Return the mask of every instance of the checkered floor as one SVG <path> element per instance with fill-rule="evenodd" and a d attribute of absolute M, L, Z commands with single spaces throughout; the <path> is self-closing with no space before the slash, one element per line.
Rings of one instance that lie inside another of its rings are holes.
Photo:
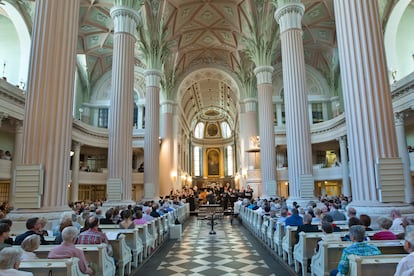
<path fill-rule="evenodd" d="M 292 275 L 292 271 L 287 270 L 275 260 L 263 246 L 256 241 L 244 227 L 239 224 L 238 220 L 234 219 L 232 225 L 228 217 L 215 222 L 214 229 L 216 234 L 210 234 L 211 228 L 210 222 L 205 220 L 197 220 L 197 217 L 190 217 L 188 222 L 186 222 L 185 229 L 181 240 L 173 240 L 169 242 L 157 252 L 134 275 L 209 275 L 213 276 L 230 275 Z"/>

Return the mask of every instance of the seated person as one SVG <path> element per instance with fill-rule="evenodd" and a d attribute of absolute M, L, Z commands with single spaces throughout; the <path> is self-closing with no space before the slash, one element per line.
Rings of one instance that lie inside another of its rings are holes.
<path fill-rule="evenodd" d="M 370 229 L 371 221 L 371 220 L 370 216 L 369 216 L 365 214 L 361 214 L 359 218 L 361 223 L 361 225 L 363 225 L 364 226 L 366 231 L 373 231 L 371 227 Z"/>
<path fill-rule="evenodd" d="M 8 224 L 4 223 L 0 223 L 0 250 L 2 250 L 4 248 L 12 246 L 8 243 L 5 242 L 9 239 L 10 228 Z"/>
<path fill-rule="evenodd" d="M 349 268 L 349 261 L 348 256 L 350 255 L 365 256 L 369 256 L 380 255 L 381 251 L 375 246 L 371 245 L 364 241 L 365 235 L 365 228 L 361 225 L 354 225 L 350 227 L 350 238 L 353 244 L 343 250 L 343 251 L 337 270 L 333 270 L 330 275 L 333 276 L 338 274 L 343 275 L 347 275 Z"/>
<path fill-rule="evenodd" d="M 392 225 L 392 221 L 390 218 L 384 217 L 379 217 L 377 221 L 378 224 L 381 229 L 381 231 L 376 233 L 373 235 L 372 240 L 396 240 L 397 238 L 397 236 L 392 232 L 388 230 L 391 226 Z"/>
<path fill-rule="evenodd" d="M 24 239 L 21 245 L 21 247 L 24 251 L 21 257 L 21 260 L 33 260 L 38 259 L 38 258 L 34 252 L 35 250 L 39 248 L 40 244 L 40 236 L 35 234 L 32 234 Z"/>
<path fill-rule="evenodd" d="M 317 225 L 312 225 L 312 216 L 309 214 L 305 214 L 303 218 L 303 224 L 297 227 L 296 236 L 296 243 L 299 242 L 299 233 L 302 232 L 320 232 Z"/>
<path fill-rule="evenodd" d="M 395 276 L 405 276 L 414 275 L 414 231 L 411 231 L 406 233 L 405 238 L 404 248 L 407 253 L 409 253 L 410 254 L 406 256 L 398 263 L 396 271 L 394 275 Z"/>
<path fill-rule="evenodd" d="M 44 238 L 41 234 L 40 232 L 41 226 L 40 219 L 37 217 L 33 217 L 35 218 L 29 218 L 26 222 L 26 228 L 29 230 L 24 233 L 17 236 L 16 237 L 14 244 L 17 245 L 21 245 L 22 241 L 27 237 L 33 234 L 36 234 L 40 236 L 41 240 L 41 244 L 43 245 L 47 244 L 47 243 Z"/>
<path fill-rule="evenodd" d="M 337 225 L 332 222 L 334 221 L 332 217 L 333 216 L 331 216 L 327 214 L 326 214 L 322 216 L 322 221 L 324 221 L 328 222 L 332 225 L 333 229 L 333 232 L 340 232 L 342 231 L 341 228 L 337 226 Z"/>
<path fill-rule="evenodd" d="M 9 230 L 7 231 L 9 235 L 10 230 L 12 226 L 12 220 L 4 218 L 0 220 L 0 226 L 2 222 L 3 223 L 4 223 L 8 225 L 9 226 Z M 7 237 L 4 241 L 4 243 L 11 245 L 15 244 L 14 243 L 13 239 L 7 235 Z M 0 237 L 3 232 L 4 234 L 4 229 L 2 233 L 0 230 Z"/>
<path fill-rule="evenodd" d="M 33 276 L 33 273 L 19 270 L 18 269 L 20 265 L 21 257 L 23 253 L 22 249 L 18 247 L 7 247 L 0 251 L 0 275 L 5 276 Z"/>
<path fill-rule="evenodd" d="M 99 226 L 99 218 L 95 215 L 90 215 L 85 222 L 87 225 L 88 229 L 80 233 L 78 237 L 77 244 L 99 244 L 103 243 L 107 245 L 107 249 L 108 255 L 112 256 L 112 248 L 107 237 L 104 233 L 100 231 Z"/>
<path fill-rule="evenodd" d="M 115 224 L 113 218 L 113 208 L 109 208 L 105 213 L 105 218 L 100 218 L 100 224 Z"/>
<path fill-rule="evenodd" d="M 288 226 L 299 226 L 303 224 L 303 220 L 299 213 L 298 209 L 294 207 L 293 209 L 292 207 L 292 212 L 291 216 L 287 217 L 285 221 L 285 227 Z"/>
<path fill-rule="evenodd" d="M 315 249 L 315 255 L 319 250 L 319 241 L 321 240 L 329 242 L 340 242 L 342 241 L 339 235 L 332 234 L 333 232 L 333 228 L 332 224 L 326 221 L 323 221 L 322 224 L 322 230 L 324 233 L 325 234 L 318 242 Z"/>
<path fill-rule="evenodd" d="M 82 273 L 89 274 L 93 274 L 93 271 L 88 266 L 86 259 L 82 250 L 75 247 L 75 244 L 78 237 L 78 231 L 76 227 L 70 226 L 63 229 L 62 233 L 62 237 L 63 241 L 59 246 L 53 248 L 48 254 L 48 258 L 52 259 L 56 259 L 67 258 L 75 257 L 79 259 L 78 265 Z"/>
<path fill-rule="evenodd" d="M 147 222 L 143 217 L 143 215 L 142 210 L 137 210 L 135 214 L 136 219 L 135 217 L 134 222 L 137 225 L 143 225 L 147 223 Z"/>
<path fill-rule="evenodd" d="M 121 219 L 122 219 L 120 223 L 119 224 L 119 228 L 122 229 L 133 229 L 135 228 L 135 224 L 132 219 L 132 215 L 131 210 L 127 209 L 121 212 Z"/>
<path fill-rule="evenodd" d="M 361 225 L 360 221 L 359 219 L 355 217 L 351 217 L 348 221 L 348 224 L 349 228 L 350 228 L 355 225 Z M 351 241 L 350 235 L 349 233 L 345 235 L 342 239 L 342 241 Z M 366 236 L 364 239 L 365 240 L 367 240 Z M 365 230 L 365 227 L 364 228 Z"/>

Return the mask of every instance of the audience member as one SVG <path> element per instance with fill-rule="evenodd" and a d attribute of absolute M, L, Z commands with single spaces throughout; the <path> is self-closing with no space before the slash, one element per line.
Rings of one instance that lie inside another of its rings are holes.
<path fill-rule="evenodd" d="M 350 228 L 355 225 L 361 225 L 361 223 L 359 219 L 355 217 L 351 217 L 348 221 L 348 227 Z M 349 233 L 345 235 L 342 239 L 344 241 L 351 241 L 350 233 Z M 365 230 L 365 227 L 364 228 Z"/>
<path fill-rule="evenodd" d="M 9 229 L 13 228 L 12 227 L 12 220 L 4 218 L 0 220 L 0 223 L 6 223 L 9 227 Z M 13 245 L 14 243 L 13 239 L 10 237 L 9 236 L 9 232 L 8 234 L 8 238 L 4 240 L 4 243 L 8 244 Z M 10 229 L 9 231 L 10 233 Z M 1 232 L 0 234 L 1 236 Z"/>
<path fill-rule="evenodd" d="M 348 219 L 352 217 L 356 217 L 357 212 L 355 208 L 351 207 L 350 206 L 347 210 L 347 213 Z"/>
<path fill-rule="evenodd" d="M 363 225 L 364 226 L 366 231 L 373 231 L 372 227 L 371 229 L 370 227 L 371 223 L 371 219 L 370 216 L 369 216 L 365 214 L 361 214 L 359 218 L 359 219 L 361 223 L 361 225 Z"/>
<path fill-rule="evenodd" d="M 146 207 L 144 210 L 143 219 L 147 222 L 155 220 L 153 219 L 155 218 L 150 215 L 152 211 L 152 208 L 150 207 Z"/>
<path fill-rule="evenodd" d="M 277 221 L 278 222 L 285 223 L 286 220 L 288 216 L 288 209 L 286 207 L 282 207 L 280 212 L 280 216 Z"/>
<path fill-rule="evenodd" d="M 391 219 L 386 217 L 381 217 L 379 218 L 378 218 L 377 222 L 381 230 L 373 235 L 372 240 L 396 240 L 397 238 L 397 236 L 391 231 L 389 231 L 389 229 L 393 223 Z"/>
<path fill-rule="evenodd" d="M 397 232 L 404 231 L 403 225 L 403 219 L 399 210 L 395 209 L 392 209 L 391 212 L 391 217 L 393 221 L 392 225 L 389 230 L 394 231 L 399 231 Z"/>
<path fill-rule="evenodd" d="M 21 257 L 23 253 L 22 249 L 18 247 L 7 247 L 0 251 L 0 275 L 3 276 L 33 276 L 33 273 L 29 272 L 23 271 L 18 270 L 20 265 Z"/>
<path fill-rule="evenodd" d="M 410 254 L 406 256 L 398 263 L 396 271 L 394 275 L 395 276 L 410 276 L 414 275 L 414 231 L 411 231 L 406 233 L 405 237 L 404 248 L 406 252 Z"/>
<path fill-rule="evenodd" d="M 5 242 L 9 237 L 10 229 L 9 225 L 6 223 L 0 223 L 0 250 L 1 250 L 6 247 L 10 247 L 11 245 Z"/>
<path fill-rule="evenodd" d="M 67 258 L 75 257 L 79 259 L 78 265 L 82 273 L 89 274 L 93 274 L 92 269 L 88 267 L 88 264 L 82 250 L 75 247 L 75 244 L 78 237 L 78 228 L 71 226 L 65 228 L 62 232 L 62 236 L 63 242 L 58 246 L 53 248 L 48 254 L 48 258 L 52 259 L 56 259 Z"/>
<path fill-rule="evenodd" d="M 160 215 L 157 210 L 158 208 L 158 204 L 154 203 L 152 206 L 152 210 L 150 214 L 153 218 L 161 217 L 160 216 Z"/>
<path fill-rule="evenodd" d="M 35 218 L 29 218 L 26 222 L 26 228 L 29 230 L 24 233 L 17 236 L 16 237 L 14 244 L 17 245 L 21 245 L 22 241 L 27 237 L 33 234 L 36 234 L 40 236 L 41 240 L 41 244 L 43 245 L 47 244 L 47 243 L 44 238 L 40 233 L 41 224 L 39 218 L 37 217 L 33 217 Z"/>
<path fill-rule="evenodd" d="M 35 250 L 39 248 L 40 244 L 40 236 L 35 234 L 32 234 L 24 239 L 21 245 L 21 248 L 24 250 L 22 256 L 21 255 L 21 260 L 33 260 L 38 259 L 38 258 L 34 252 Z"/>
<path fill-rule="evenodd" d="M 361 225 L 354 225 L 350 227 L 350 237 L 353 244 L 343 250 L 343 251 L 337 270 L 331 271 L 331 276 L 337 275 L 338 271 L 342 275 L 347 275 L 349 268 L 349 262 L 348 255 L 367 256 L 380 255 L 381 251 L 374 245 L 371 245 L 365 242 L 364 243 L 365 233 L 365 228 Z"/>
<path fill-rule="evenodd" d="M 79 234 L 79 236 L 77 242 L 79 244 L 99 244 L 103 243 L 107 245 L 107 250 L 109 255 L 112 256 L 112 249 L 111 245 L 110 245 L 107 237 L 104 233 L 99 230 L 99 219 L 95 216 L 97 215 L 92 215 L 86 220 L 88 228 L 88 229 Z"/>
<path fill-rule="evenodd" d="M 333 210 L 329 212 L 329 215 L 331 215 L 334 221 L 345 221 L 346 219 L 346 217 L 344 213 L 340 211 L 339 210 L 339 205 L 337 204 L 333 204 Z"/>
<path fill-rule="evenodd" d="M 313 209 L 314 218 L 313 216 L 312 220 L 312 224 L 321 224 L 322 222 L 321 216 L 322 214 L 322 210 L 320 208 L 316 207 L 314 208 Z"/>
<path fill-rule="evenodd" d="M 121 211 L 121 219 L 122 219 L 120 223 L 119 224 L 119 228 L 124 229 L 133 229 L 135 228 L 135 224 L 133 220 L 132 219 L 132 214 L 130 210 L 128 209 Z"/>
<path fill-rule="evenodd" d="M 328 215 L 323 215 L 322 221 L 325 221 L 331 224 L 333 228 L 333 232 L 340 232 L 342 231 L 340 227 L 338 227 L 335 223 L 334 225 L 332 216 Z"/>
<path fill-rule="evenodd" d="M 299 233 L 302 232 L 320 232 L 317 225 L 312 225 L 312 216 L 309 214 L 305 214 L 303 218 L 303 224 L 297 227 L 296 236 L 296 244 L 299 240 Z"/>
<path fill-rule="evenodd" d="M 135 223 L 137 225 L 143 225 L 147 223 L 147 222 L 143 217 L 143 215 L 142 210 L 137 210 L 135 214 L 134 224 Z"/>
<path fill-rule="evenodd" d="M 292 215 L 287 218 L 286 218 L 285 222 L 285 226 L 299 226 L 303 224 L 303 220 L 301 216 L 300 216 L 297 208 L 292 208 Z"/>
<path fill-rule="evenodd" d="M 100 218 L 100 224 L 106 224 L 104 225 L 110 224 L 114 224 L 113 215 L 113 208 L 109 208 L 105 213 L 105 218 Z"/>

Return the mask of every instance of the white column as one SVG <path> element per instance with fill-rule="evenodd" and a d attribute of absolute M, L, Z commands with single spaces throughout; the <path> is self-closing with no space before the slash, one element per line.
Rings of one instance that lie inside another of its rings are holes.
<path fill-rule="evenodd" d="M 11 171 L 14 172 L 16 165 L 21 164 L 22 158 L 22 153 L 23 133 L 23 126 L 22 122 L 16 120 L 15 131 L 14 147 L 13 152 L 12 166 Z M 11 185 L 10 192 L 9 200 L 9 204 L 10 206 L 14 206 L 14 196 L 15 194 L 14 185 Z M 13 179 L 12 184 L 14 181 L 14 173 L 12 176 Z"/>
<path fill-rule="evenodd" d="M 146 91 L 146 106 L 145 125 L 144 154 L 145 173 L 144 174 L 144 199 L 152 200 L 159 197 L 159 153 L 160 149 L 159 140 L 159 134 L 160 104 L 159 100 L 160 84 L 162 76 L 162 72 L 154 69 L 148 69 L 145 71 Z"/>
<path fill-rule="evenodd" d="M 322 109 L 323 115 L 323 121 L 327 121 L 328 119 L 328 109 L 327 102 L 322 102 L 322 106 L 323 110 Z"/>
<path fill-rule="evenodd" d="M 286 132 L 288 156 L 289 192 L 292 199 L 298 198 L 305 199 L 314 198 L 314 187 L 312 163 L 312 155 L 310 133 L 309 106 L 306 91 L 306 74 L 303 44 L 301 20 L 305 10 L 304 5 L 297 0 L 289 1 L 277 1 L 281 3 L 275 13 L 275 18 L 280 26 L 280 34 L 282 53 L 283 78 L 286 118 Z"/>
<path fill-rule="evenodd" d="M 109 113 L 109 123 L 108 160 L 108 179 L 113 179 L 121 185 L 121 201 L 131 201 L 131 196 L 132 186 L 131 182 L 132 176 L 132 143 L 133 121 L 133 104 L 134 76 L 134 59 L 135 61 L 134 49 L 136 40 L 135 35 L 137 24 L 139 20 L 138 12 L 129 8 L 120 6 L 116 6 L 111 9 L 111 16 L 114 21 L 113 55 L 112 72 L 112 88 L 111 103 Z M 109 196 L 108 200 L 112 200 Z"/>
<path fill-rule="evenodd" d="M 142 108 L 145 106 L 141 105 L 138 105 L 138 124 L 137 122 L 138 129 L 143 129 L 143 113 L 144 109 Z"/>
<path fill-rule="evenodd" d="M 71 199 L 73 202 L 78 201 L 79 187 L 79 176 L 80 158 L 80 154 L 81 144 L 77 142 L 75 142 L 73 147 L 74 153 L 72 163 L 72 187 L 71 185 L 72 190 Z"/>
<path fill-rule="evenodd" d="M 67 1 L 36 0 L 34 21 L 32 35 L 32 41 L 28 84 L 23 132 L 22 165 L 42 164 L 44 168 L 44 181 L 41 208 L 56 211 L 67 209 L 67 187 L 68 183 L 72 125 L 72 111 L 76 64 L 76 49 L 79 24 L 79 0 Z"/>
<path fill-rule="evenodd" d="M 277 125 L 278 127 L 282 127 L 283 125 L 283 121 L 282 112 L 283 112 L 282 108 L 282 104 L 278 104 L 276 105 L 277 119 Z"/>
<path fill-rule="evenodd" d="M 257 66 L 254 70 L 257 79 L 258 95 L 259 122 L 260 144 L 262 187 L 262 193 L 261 197 L 266 198 L 275 197 L 277 193 L 276 172 L 275 142 L 273 120 L 274 113 L 273 112 L 272 89 L 272 79 L 273 67 L 269 66 Z"/>
<path fill-rule="evenodd" d="M 240 151 L 241 156 L 240 157 L 242 172 L 246 176 L 247 171 L 249 168 L 249 153 L 245 151 L 251 148 L 250 142 L 250 138 L 253 137 L 258 136 L 257 127 L 257 99 L 253 98 L 248 98 L 243 100 L 241 104 L 243 112 L 240 113 L 240 122 L 239 126 L 240 132 L 240 145 L 241 153 Z M 245 180 L 242 176 L 241 180 L 244 182 Z"/>
<path fill-rule="evenodd" d="M 378 1 L 343 0 L 335 0 L 334 5 L 342 83 L 346 120 L 350 165 L 352 191 L 354 204 L 360 203 L 366 206 L 368 201 L 374 203 L 380 200 L 377 188 L 381 186 L 376 177 L 375 168 L 380 159 L 398 158 L 397 144 L 390 89 L 388 80 L 381 23 L 379 12 Z M 395 185 L 404 185 L 399 183 Z"/>
<path fill-rule="evenodd" d="M 160 135 L 161 139 L 160 152 L 160 169 L 159 173 L 160 177 L 160 196 L 164 196 L 168 195 L 171 190 L 174 186 L 173 172 L 177 170 L 174 170 L 174 161 L 173 163 L 174 152 L 173 125 L 174 107 L 175 103 L 172 101 L 166 101 L 161 104 L 161 122 Z"/>
<path fill-rule="evenodd" d="M 411 177 L 410 164 L 409 156 L 407 148 L 407 144 L 405 130 L 404 119 L 405 113 L 395 113 L 395 121 L 397 141 L 399 155 L 402 160 L 404 167 L 404 173 L 405 195 L 405 202 L 410 203 L 413 198 L 413 193 Z"/>
<path fill-rule="evenodd" d="M 341 136 L 339 139 L 340 150 L 341 160 L 342 180 L 342 193 L 346 196 L 350 196 L 351 194 L 351 190 L 349 178 L 349 165 L 348 161 L 347 144 L 346 136 Z"/>

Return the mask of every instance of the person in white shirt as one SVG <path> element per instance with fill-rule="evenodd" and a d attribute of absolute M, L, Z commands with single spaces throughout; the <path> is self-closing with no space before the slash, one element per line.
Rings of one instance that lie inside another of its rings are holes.
<path fill-rule="evenodd" d="M 393 219 L 393 223 L 391 227 L 388 229 L 391 231 L 399 231 L 403 232 L 404 231 L 403 224 L 403 219 L 399 210 L 395 209 L 394 209 L 392 210 L 391 211 L 391 218 Z"/>
<path fill-rule="evenodd" d="M 3 276 L 33 276 L 33 273 L 19 270 L 20 262 L 23 251 L 20 247 L 9 247 L 2 249 L 0 252 L 0 275 Z"/>
<path fill-rule="evenodd" d="M 39 248 L 40 244 L 40 236 L 35 234 L 29 236 L 24 239 L 21 245 L 21 247 L 24 251 L 22 255 L 21 260 L 33 260 L 38 259 L 38 258 L 34 252 L 35 250 Z"/>
<path fill-rule="evenodd" d="M 410 276 L 414 275 L 414 231 L 410 231 L 405 234 L 405 238 L 404 249 L 410 254 L 405 257 L 398 263 L 396 271 L 394 275 L 395 276 Z"/>

